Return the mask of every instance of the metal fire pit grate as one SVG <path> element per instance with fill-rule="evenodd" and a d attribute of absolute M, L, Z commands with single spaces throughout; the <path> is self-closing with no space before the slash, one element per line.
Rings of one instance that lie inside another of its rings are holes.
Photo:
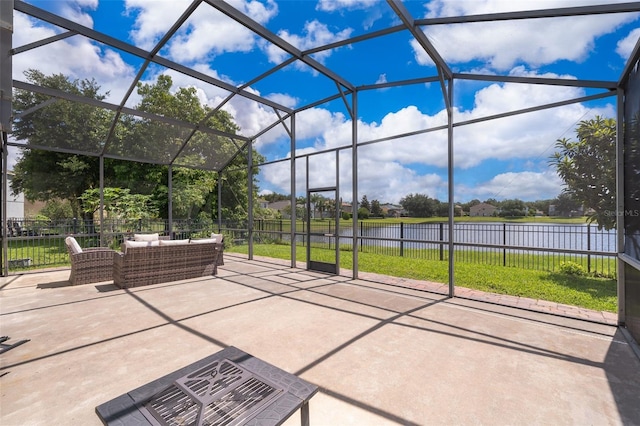
<path fill-rule="evenodd" d="M 213 426 L 238 425 L 248 420 L 279 395 L 284 390 L 242 369 L 226 358 L 207 365 L 197 371 L 180 378 L 148 400 L 141 409 L 146 418 L 155 425 L 185 426 L 190 425 L 204 426 L 209 425 Z"/>

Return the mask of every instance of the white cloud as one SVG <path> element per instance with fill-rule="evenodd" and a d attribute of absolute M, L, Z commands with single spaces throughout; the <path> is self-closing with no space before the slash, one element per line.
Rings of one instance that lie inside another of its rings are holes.
<path fill-rule="evenodd" d="M 614 116 L 613 106 L 590 109 L 581 104 L 571 104 L 567 106 L 454 128 L 455 163 L 457 167 L 468 168 L 476 166 L 488 159 L 499 159 L 528 158 L 541 155 L 579 121 L 595 115 Z M 519 84 L 502 84 L 494 83 L 476 92 L 473 108 L 469 110 L 455 110 L 454 121 L 461 122 L 515 110 L 574 98 L 584 95 L 581 88 Z M 408 164 L 419 164 L 447 168 L 447 142 L 446 131 L 436 131 L 372 145 L 372 149 L 362 148 L 363 155 L 370 151 L 375 151 L 374 155 L 386 161 Z M 359 123 L 359 141 L 376 140 L 413 131 L 446 125 L 446 110 L 430 116 L 414 106 L 408 106 L 400 110 L 388 113 L 379 123 Z M 298 124 L 300 139 L 315 138 L 318 150 L 351 144 L 351 122 L 340 114 L 330 114 L 318 108 L 299 115 L 303 118 L 310 114 L 309 119 L 303 119 Z M 513 73 L 525 74 L 525 70 L 519 69 Z"/>
<path fill-rule="evenodd" d="M 231 114 L 235 118 L 237 123 L 241 128 L 241 134 L 247 136 L 253 136 L 278 120 L 278 118 L 274 111 L 261 105 L 242 97 L 235 96 L 229 103 L 225 105 L 224 109 Z M 263 138 L 259 143 L 263 143 L 277 137 L 284 135 L 286 131 L 281 126 L 277 126 L 277 133 L 271 133 Z"/>
<path fill-rule="evenodd" d="M 543 155 L 558 139 L 567 135 L 579 121 L 598 115 L 610 117 L 616 116 L 612 105 L 590 108 L 582 104 L 571 104 L 562 107 L 547 109 L 531 113 L 459 127 L 454 130 L 456 165 L 463 168 L 473 167 L 490 158 L 503 160 L 513 158 L 527 158 Z M 579 88 L 520 84 L 493 84 L 476 92 L 473 110 L 456 112 L 454 121 L 463 121 L 519 109 L 575 98 L 584 95 L 583 90 Z"/>
<path fill-rule="evenodd" d="M 60 15 L 81 25 L 91 28 L 93 27 L 93 18 L 84 10 L 96 10 L 98 6 L 98 0 L 73 0 L 75 1 L 60 2 L 61 10 Z"/>
<path fill-rule="evenodd" d="M 486 160 L 528 160 L 529 166 L 544 162 L 552 152 L 557 138 L 573 137 L 573 130 L 580 121 L 599 115 L 611 117 L 616 115 L 612 105 L 591 108 L 581 104 L 571 104 L 562 107 L 513 116 L 454 128 L 455 168 L 471 170 L 475 167 L 482 167 Z M 445 176 L 448 159 L 447 131 L 443 130 L 362 146 L 358 151 L 360 192 L 383 201 L 397 202 L 399 198 L 409 193 L 426 193 L 431 196 L 446 193 L 442 176 L 437 183 L 433 179 L 436 175 Z M 510 111 L 575 98 L 585 94 L 581 88 L 520 84 L 502 84 L 494 83 L 475 92 L 473 108 L 466 110 L 455 109 L 454 120 L 460 122 Z M 533 199 L 554 197 L 559 193 L 560 183 L 554 172 L 528 172 L 503 174 L 474 188 L 458 187 L 456 196 L 470 194 L 470 198 L 486 198 L 499 192 L 507 198 Z M 308 140 L 306 151 L 311 152 L 351 145 L 352 121 L 342 114 L 314 107 L 297 115 L 298 141 Z M 446 114 L 444 110 L 432 115 L 423 113 L 415 106 L 409 106 L 388 114 L 378 123 L 359 122 L 359 141 L 376 140 L 421 129 L 431 128 L 446 124 Z M 267 177 L 266 181 L 288 192 L 288 164 L 280 177 Z M 512 75 L 538 75 L 520 67 L 512 70 Z M 436 168 L 438 175 L 432 174 L 420 175 L 426 167 Z M 342 154 L 349 160 L 342 166 L 350 171 L 350 154 Z M 333 170 L 333 164 L 325 162 L 325 170 Z M 550 78 L 559 77 L 553 74 L 544 74 Z"/>
<path fill-rule="evenodd" d="M 359 157 L 358 166 L 358 174 L 359 200 L 365 193 L 370 201 L 375 199 L 381 202 L 397 203 L 405 196 L 412 193 L 425 194 L 433 198 L 439 198 L 442 193 L 446 191 L 447 183 L 440 175 L 433 173 L 421 174 L 397 162 L 388 162 L 370 155 Z M 345 191 L 347 199 L 351 199 L 352 191 L 350 187 Z"/>
<path fill-rule="evenodd" d="M 366 9 L 379 3 L 379 0 L 319 0 L 317 5 L 316 10 L 331 12 L 343 9 L 351 10 L 362 9 Z"/>
<path fill-rule="evenodd" d="M 477 184 L 473 187 L 469 187 L 465 185 L 457 185 L 455 191 L 455 198 L 458 200 L 465 200 L 478 199 L 483 200 L 488 198 L 503 199 L 518 199 L 529 201 L 555 198 L 561 191 L 563 187 L 563 182 L 554 170 L 548 170 L 543 172 L 533 172 L 529 171 L 517 172 L 510 172 L 498 174 L 488 181 Z"/>
<path fill-rule="evenodd" d="M 268 99 L 278 103 L 289 108 L 295 108 L 299 102 L 298 98 L 285 93 L 274 93 L 264 96 Z"/>
<path fill-rule="evenodd" d="M 347 28 L 335 33 L 329 30 L 328 26 L 316 20 L 312 20 L 305 23 L 302 35 L 293 34 L 286 30 L 280 30 L 277 35 L 298 49 L 302 51 L 323 45 L 346 39 L 350 36 L 353 30 L 351 28 Z M 267 45 L 266 50 L 270 61 L 277 64 L 283 62 L 290 55 L 274 45 Z M 312 57 L 322 63 L 333 52 L 330 50 L 326 50 L 312 55 Z"/>
<path fill-rule="evenodd" d="M 463 25 L 435 25 L 424 29 L 425 33 L 445 60 L 452 64 L 481 60 L 486 61 L 491 68 L 498 70 L 506 70 L 519 63 L 525 63 L 534 67 L 562 60 L 580 62 L 586 59 L 593 47 L 596 38 L 612 32 L 623 23 L 629 22 L 637 18 L 638 14 L 604 14 L 580 17 L 536 19 L 467 24 Z M 433 0 L 426 5 L 427 9 L 426 17 L 465 15 L 563 7 L 602 2 L 596 1 L 571 1 L 567 0 L 529 1 L 483 0 L 454 2 L 442 0 Z M 410 43 L 414 50 L 418 63 L 425 65 L 432 64 L 431 60 L 415 40 Z"/>
<path fill-rule="evenodd" d="M 144 0 L 125 0 L 125 9 L 127 14 L 132 16 L 135 15 L 135 21 L 129 33 L 130 37 L 137 46 L 146 49 L 151 49 L 173 24 L 177 16 L 181 14 L 191 2 L 190 0 L 182 0 L 151 2 Z"/>
<path fill-rule="evenodd" d="M 616 47 L 616 51 L 625 61 L 629 58 L 633 50 L 640 39 L 640 28 L 636 28 L 630 32 L 627 36 L 618 42 Z"/>
<path fill-rule="evenodd" d="M 264 50 L 270 62 L 278 64 L 290 56 L 278 47 L 263 40 L 250 30 L 204 3 L 196 10 L 171 39 L 163 53 L 177 62 L 188 63 L 209 60 L 218 55 L 231 52 L 252 52 L 257 46 Z M 137 46 L 147 49 L 152 49 L 175 21 L 179 11 L 181 14 L 191 2 L 186 0 L 178 0 L 171 2 L 150 2 L 146 0 L 126 0 L 127 13 L 135 15 L 135 24 L 129 35 Z M 347 38 L 353 31 L 349 28 L 333 33 L 327 25 L 316 20 L 306 21 L 302 34 L 294 34 L 286 30 L 279 31 L 278 35 L 300 50 L 304 50 Z M 253 1 L 232 1 L 231 5 L 261 24 L 265 24 L 279 13 L 277 3 L 271 0 L 264 3 Z M 331 50 L 313 54 L 313 58 L 321 62 L 331 55 Z"/>
<path fill-rule="evenodd" d="M 255 47 L 258 39 L 254 33 L 206 4 L 202 4 L 188 19 L 169 42 L 168 47 L 171 58 L 177 61 L 195 61 L 225 52 L 247 52 Z M 178 16 L 191 4 L 191 0 L 179 0 L 155 2 L 144 0 L 126 0 L 127 13 L 136 15 L 134 28 L 129 34 L 137 46 L 147 49 L 153 48 L 175 21 Z M 277 5 L 273 0 L 263 3 L 255 1 L 234 1 L 230 3 L 236 8 L 258 22 L 263 24 L 277 14 Z"/>
<path fill-rule="evenodd" d="M 116 51 L 94 43 L 82 37 L 71 37 L 31 50 L 13 56 L 13 78 L 24 81 L 24 72 L 29 69 L 37 69 L 46 75 L 57 74 L 63 74 L 73 79 L 94 78 L 104 91 L 110 91 L 110 96 L 105 100 L 118 104 L 128 88 L 135 74 L 134 68 L 125 62 Z M 21 46 L 31 42 L 55 35 L 53 28 L 40 25 L 37 21 L 17 12 L 14 16 L 14 27 L 21 29 L 13 34 L 13 47 Z"/>
<path fill-rule="evenodd" d="M 435 197 L 446 190 L 447 183 L 437 173 L 421 174 L 408 168 L 397 162 L 391 162 L 377 159 L 371 156 L 359 157 L 358 177 L 359 193 L 358 199 L 366 194 L 369 200 L 374 200 L 397 203 L 403 197 L 410 193 L 420 193 Z M 311 187 L 329 187 L 336 184 L 335 179 L 336 161 L 335 153 L 309 157 L 309 178 Z M 268 186 L 274 188 L 276 192 L 290 194 L 290 165 L 287 161 L 261 167 L 261 187 Z M 351 157 L 342 153 L 340 157 L 340 168 L 341 196 L 344 201 L 353 201 L 352 185 L 343 183 L 351 181 Z M 297 193 L 302 194 L 305 189 L 305 175 L 302 167 L 298 167 L 297 182 Z M 314 152 L 313 148 L 298 150 L 297 154 Z M 303 160 L 296 163 L 305 165 L 307 160 Z"/>
<path fill-rule="evenodd" d="M 375 83 L 376 84 L 380 84 L 387 83 L 387 77 L 385 73 L 382 74 L 381 73 Z"/>
<path fill-rule="evenodd" d="M 365 15 L 362 22 L 362 27 L 366 30 L 370 29 L 383 15 L 384 11 L 389 11 L 385 7 L 386 5 L 379 0 L 319 0 L 316 6 L 316 10 L 330 13 L 335 12 L 343 14 L 345 11 L 350 12 L 358 10 L 364 11 Z"/>

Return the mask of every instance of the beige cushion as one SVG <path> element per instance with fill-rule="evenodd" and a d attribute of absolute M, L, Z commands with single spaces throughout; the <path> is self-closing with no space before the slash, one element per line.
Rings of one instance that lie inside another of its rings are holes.
<path fill-rule="evenodd" d="M 208 238 L 210 239 L 194 239 L 190 240 L 190 243 L 200 244 L 213 243 L 217 243 L 217 239 L 213 238 Z"/>
<path fill-rule="evenodd" d="M 223 234 L 219 234 L 213 233 L 211 235 L 211 239 L 212 239 L 216 240 L 213 242 L 222 243 L 224 239 L 224 235 Z"/>
<path fill-rule="evenodd" d="M 153 234 L 134 234 L 134 241 L 157 241 L 159 240 L 159 236 L 158 232 Z"/>
<path fill-rule="evenodd" d="M 124 252 L 126 253 L 127 248 L 140 247 L 148 247 L 157 246 L 159 245 L 159 241 L 125 241 L 123 245 L 124 245 Z"/>
<path fill-rule="evenodd" d="M 76 254 L 81 253 L 82 253 L 82 249 L 75 238 L 70 236 L 66 237 L 65 241 L 67 245 L 71 248 L 72 253 Z"/>
<path fill-rule="evenodd" d="M 178 240 L 160 240 L 159 242 L 160 246 L 179 245 L 187 244 L 189 243 L 189 239 L 182 239 Z"/>

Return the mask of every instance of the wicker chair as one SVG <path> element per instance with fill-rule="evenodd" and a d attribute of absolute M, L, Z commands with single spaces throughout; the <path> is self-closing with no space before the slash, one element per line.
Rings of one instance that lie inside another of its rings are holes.
<path fill-rule="evenodd" d="M 67 237 L 65 241 L 71 262 L 71 273 L 69 279 L 71 285 L 78 285 L 113 280 L 113 261 L 116 251 L 106 248 L 89 248 L 81 249 L 74 237 Z"/>

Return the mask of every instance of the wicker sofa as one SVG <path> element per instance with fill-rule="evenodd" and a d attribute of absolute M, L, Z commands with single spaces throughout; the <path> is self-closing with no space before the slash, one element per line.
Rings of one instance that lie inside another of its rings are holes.
<path fill-rule="evenodd" d="M 128 288 L 199 277 L 217 275 L 218 257 L 222 250 L 222 244 L 210 239 L 202 240 L 166 240 L 126 241 L 122 246 L 122 251 L 114 255 L 113 262 L 113 276 L 114 284 L 121 288 Z"/>
<path fill-rule="evenodd" d="M 69 254 L 71 265 L 71 271 L 69 281 L 72 285 L 77 285 L 108 281 L 113 280 L 113 264 L 116 251 L 111 249 L 98 247 L 96 248 L 81 248 L 76 239 L 69 235 L 65 240 L 65 243 Z"/>

